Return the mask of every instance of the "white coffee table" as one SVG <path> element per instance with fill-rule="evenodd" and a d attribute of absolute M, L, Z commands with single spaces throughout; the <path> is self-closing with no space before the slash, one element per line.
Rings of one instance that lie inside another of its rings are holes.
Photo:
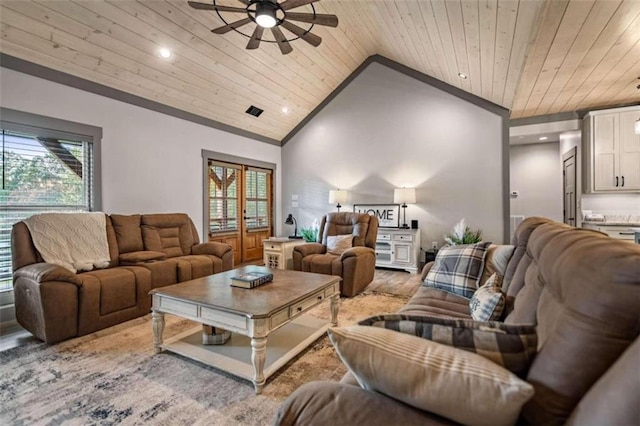
<path fill-rule="evenodd" d="M 261 393 L 267 378 L 325 333 L 331 325 L 337 325 L 338 307 L 341 277 L 286 270 L 279 270 L 256 266 L 247 266 L 222 273 L 152 290 L 152 325 L 154 336 L 154 349 L 157 354 L 165 349 L 252 381 L 257 394 Z M 202 345 L 202 325 L 163 341 L 164 314 L 170 314 L 231 331 L 232 338 L 224 345 Z M 230 286 L 230 277 L 254 271 L 267 271 L 273 273 L 274 281 L 254 289 L 243 289 Z M 331 322 L 304 315 L 310 309 L 322 303 L 330 298 Z"/>

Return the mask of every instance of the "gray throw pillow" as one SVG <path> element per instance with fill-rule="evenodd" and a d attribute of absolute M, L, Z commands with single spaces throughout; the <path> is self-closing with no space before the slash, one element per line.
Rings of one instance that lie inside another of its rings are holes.
<path fill-rule="evenodd" d="M 424 285 L 441 289 L 470 299 L 479 286 L 481 276 L 483 271 L 485 259 L 490 242 L 465 245 L 460 245 L 444 247 L 438 251 L 434 264 L 425 278 Z"/>

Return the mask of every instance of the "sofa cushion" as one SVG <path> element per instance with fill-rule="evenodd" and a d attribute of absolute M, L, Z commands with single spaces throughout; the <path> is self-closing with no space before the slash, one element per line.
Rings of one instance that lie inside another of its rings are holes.
<path fill-rule="evenodd" d="M 409 315 L 423 315 L 471 319 L 469 308 L 469 299 L 435 288 L 421 286 L 406 304 L 397 313 Z"/>
<path fill-rule="evenodd" d="M 424 285 L 441 289 L 469 298 L 471 297 L 478 287 L 481 276 L 488 247 L 490 242 L 465 245 L 460 245 L 445 247 L 438 251 L 434 264 L 429 271 L 424 281 Z"/>
<path fill-rule="evenodd" d="M 162 250 L 157 250 L 156 248 L 146 247 L 150 250 L 161 251 L 165 251 L 168 257 L 172 257 L 191 254 L 191 247 L 195 244 L 196 240 L 193 235 L 191 222 L 187 214 L 175 213 L 170 214 L 146 214 L 142 216 L 142 225 L 146 225 L 157 229 L 161 242 Z"/>
<path fill-rule="evenodd" d="M 123 265 L 136 265 L 134 264 L 149 262 L 158 260 L 162 260 L 166 259 L 166 254 L 162 252 L 156 251 L 144 250 L 146 251 L 140 251 L 125 253 L 119 256 L 119 262 Z"/>
<path fill-rule="evenodd" d="M 533 387 L 507 370 L 478 355 L 403 333 L 376 327 L 351 326 L 351 327 L 329 329 L 328 334 L 340 358 L 353 374 L 364 389 L 382 393 L 417 408 L 435 413 L 464 424 L 482 423 L 496 425 L 513 425 L 517 419 L 522 406 L 533 394 Z"/>
<path fill-rule="evenodd" d="M 478 354 L 513 372 L 519 376 L 524 377 L 536 353 L 537 341 L 535 326 L 517 325 L 508 325 L 498 322 L 481 322 L 477 321 L 414 315 L 389 314 L 387 315 L 375 316 L 359 321 L 359 325 L 371 326 L 385 328 L 416 336 Z"/>
<path fill-rule="evenodd" d="M 157 228 L 153 226 L 143 225 L 142 228 L 144 242 L 146 250 L 162 252 L 169 258 L 181 256 L 184 254 L 181 247 L 179 234 L 180 232 L 179 227 L 171 227 Z"/>
<path fill-rule="evenodd" d="M 317 273 L 331 275 L 338 275 L 342 276 L 342 263 L 339 256 L 327 253 L 328 254 L 315 254 L 307 256 L 302 259 L 302 271 L 307 272 Z"/>
<path fill-rule="evenodd" d="M 502 277 L 504 277 L 508 264 L 515 250 L 515 246 L 511 245 L 500 245 L 492 244 L 488 247 L 483 272 L 480 281 L 480 285 L 483 285 L 495 272 Z M 504 286 L 502 290 L 506 293 L 506 286 Z M 504 280 L 501 281 L 504 285 Z"/>
<path fill-rule="evenodd" d="M 178 281 L 182 282 L 214 274 L 216 263 L 213 256 L 201 255 L 189 255 L 173 259 L 177 262 L 178 274 Z M 218 259 L 220 263 L 222 262 Z"/>
<path fill-rule="evenodd" d="M 347 235 L 327 236 L 327 252 L 331 254 L 337 255 L 341 255 L 346 250 L 352 247 L 353 239 L 353 235 Z"/>
<path fill-rule="evenodd" d="M 118 249 L 120 254 L 129 252 L 140 251 L 144 249 L 141 227 L 141 215 L 124 215 L 112 214 L 110 216 L 118 245 Z"/>
<path fill-rule="evenodd" d="M 473 319 L 479 321 L 495 321 L 500 319 L 505 305 L 505 297 L 502 291 L 502 277 L 495 272 L 474 294 L 469 303 L 470 312 Z"/>
<path fill-rule="evenodd" d="M 327 237 L 332 236 L 350 234 L 353 238 L 353 247 L 366 246 L 374 249 L 377 232 L 377 220 L 366 214 L 359 214 L 348 212 L 340 212 L 336 213 L 330 213 L 323 217 L 319 231 L 320 242 L 327 246 Z M 371 225 L 373 228 L 371 233 L 369 229 Z"/>
<path fill-rule="evenodd" d="M 99 313 L 103 316 L 114 312 L 136 306 L 136 277 L 133 272 L 124 268 L 112 268 L 104 270 L 97 270 L 79 274 L 79 278 L 84 282 L 92 278 L 100 282 L 100 292 Z"/>

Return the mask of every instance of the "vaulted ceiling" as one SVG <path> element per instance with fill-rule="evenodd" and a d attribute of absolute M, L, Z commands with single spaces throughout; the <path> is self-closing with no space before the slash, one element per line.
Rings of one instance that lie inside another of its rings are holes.
<path fill-rule="evenodd" d="M 262 43 L 258 50 L 246 50 L 247 38 L 233 31 L 221 36 L 209 31 L 223 24 L 215 12 L 192 9 L 185 0 L 0 0 L 0 52 L 204 117 L 278 141 L 282 139 L 371 55 L 380 55 L 509 109 L 513 118 L 517 118 L 631 103 L 640 101 L 640 23 L 640 0 L 323 0 L 315 3 L 317 12 L 338 15 L 340 22 L 337 28 L 314 26 L 312 31 L 324 39 L 317 49 L 302 40 L 292 41 L 293 52 L 283 57 L 275 43 Z M 258 119 L 244 113 L 251 104 L 266 110 Z M 238 0 L 217 0 L 217 4 L 244 7 Z M 229 12 L 221 12 L 229 22 L 243 17 Z M 159 48 L 171 49 L 171 58 L 161 59 Z M 308 5 L 294 11 L 311 12 Z"/>

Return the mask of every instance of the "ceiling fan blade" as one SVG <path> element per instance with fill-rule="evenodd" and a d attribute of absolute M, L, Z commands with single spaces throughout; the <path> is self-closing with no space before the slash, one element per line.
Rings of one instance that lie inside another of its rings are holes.
<path fill-rule="evenodd" d="M 234 29 L 249 23 L 251 22 L 251 18 L 247 18 L 240 20 L 218 28 L 212 30 L 210 31 L 216 34 L 224 34 Z"/>
<path fill-rule="evenodd" d="M 326 14 L 319 14 L 305 13 L 301 13 L 287 12 L 285 16 L 286 19 L 296 21 L 302 22 L 311 23 L 324 26 L 337 27 L 338 25 L 338 19 L 336 15 Z"/>
<path fill-rule="evenodd" d="M 286 0 L 280 4 L 280 6 L 284 11 L 291 9 L 306 5 L 320 0 Z"/>
<path fill-rule="evenodd" d="M 246 47 L 246 49 L 257 49 L 259 46 L 263 33 L 264 29 L 261 25 L 257 25 Z"/>
<path fill-rule="evenodd" d="M 292 52 L 293 50 L 290 44 L 280 29 L 276 26 L 277 27 L 270 28 L 277 43 L 280 49 L 282 54 L 285 55 Z"/>
<path fill-rule="evenodd" d="M 188 4 L 193 8 L 203 10 L 215 10 L 216 8 L 213 4 L 196 2 L 194 1 L 188 1 Z"/>
<path fill-rule="evenodd" d="M 322 40 L 319 36 L 315 35 L 292 23 L 285 21 L 281 25 L 288 30 L 310 44 L 316 47 L 320 45 Z"/>

